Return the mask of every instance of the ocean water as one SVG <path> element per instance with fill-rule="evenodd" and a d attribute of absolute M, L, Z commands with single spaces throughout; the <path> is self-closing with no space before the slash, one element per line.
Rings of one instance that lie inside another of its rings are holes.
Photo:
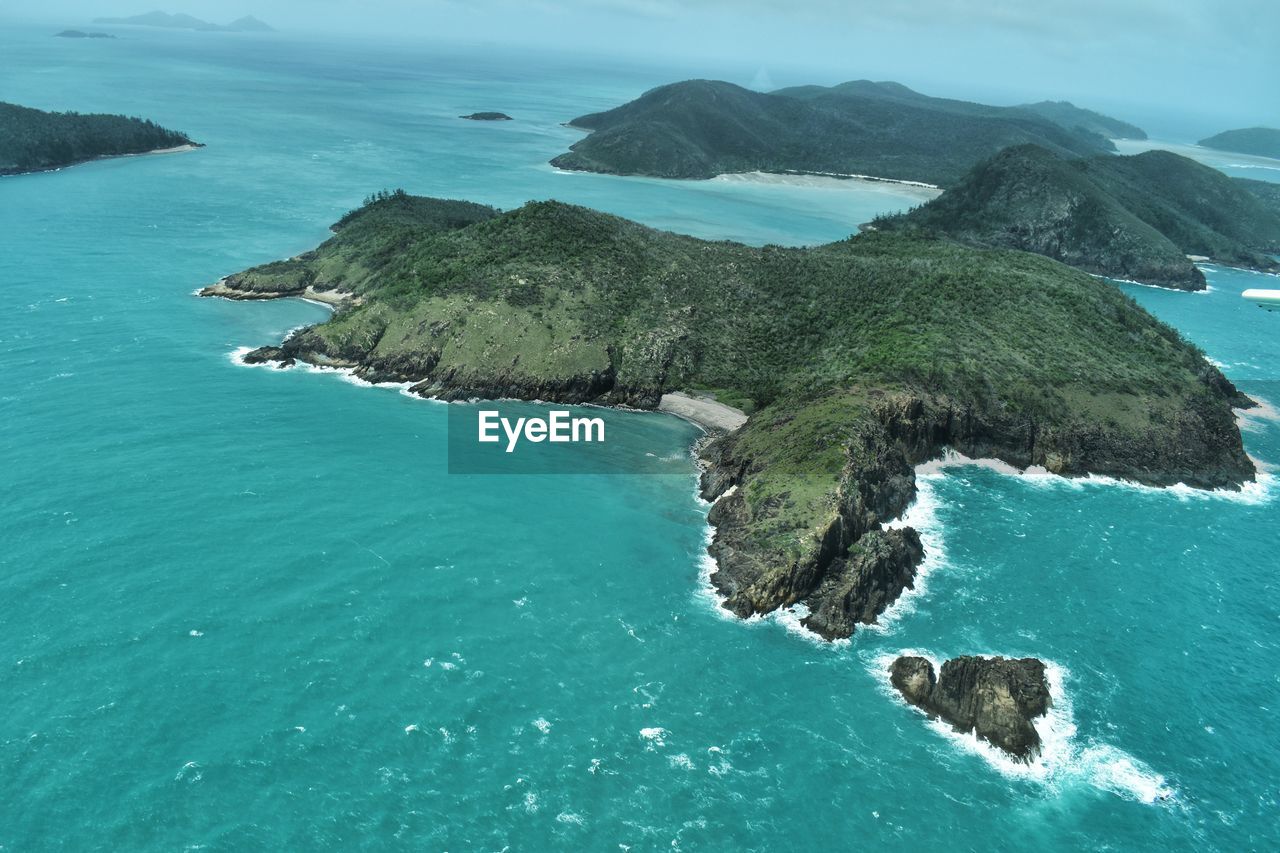
<path fill-rule="evenodd" d="M 878 844 L 901 849 L 1274 849 L 1280 772 L 1277 496 L 1269 483 L 1222 496 L 1020 476 L 982 465 L 931 465 L 911 516 L 930 544 L 928 574 L 881 627 L 829 646 L 800 631 L 794 613 L 742 623 L 718 610 L 705 582 L 706 506 L 696 499 L 693 462 L 666 476 L 448 476 L 443 406 L 327 373 L 240 368 L 232 354 L 324 317 L 325 308 L 293 300 L 256 304 L 194 299 L 190 291 L 228 272 L 313 246 L 339 214 L 381 186 L 511 205 L 546 196 L 581 202 L 700 236 L 806 244 L 843 236 L 872 213 L 912 203 L 881 188 L 828 190 L 728 183 L 676 183 L 554 173 L 544 163 L 577 136 L 557 123 L 668 80 L 672 72 L 530 56 L 132 31 L 114 43 L 51 40 L 45 30 L 0 30 L 6 99 L 38 106 L 145 113 L 210 145 L 197 153 L 104 161 L 56 173 L 0 179 L 0 277 L 8 298 L 0 322 L 0 849 L 800 849 Z M 1052 662 L 1057 701 L 1044 760 L 1028 769 L 930 724 L 888 693 L 883 660 L 911 648 L 941 659 L 961 653 L 1033 654 Z M 1212 268 L 1208 295 L 1125 288 L 1206 350 L 1248 393 L 1280 403 L 1280 319 L 1238 299 L 1256 275 Z M 695 429 L 663 414 L 606 412 L 626 440 L 664 459 L 686 454 Z M 1246 421 L 1246 445 L 1260 461 L 1280 462 L 1280 425 L 1263 413 Z M 454 115 L 497 108 L 518 117 L 508 125 L 468 124 Z"/>

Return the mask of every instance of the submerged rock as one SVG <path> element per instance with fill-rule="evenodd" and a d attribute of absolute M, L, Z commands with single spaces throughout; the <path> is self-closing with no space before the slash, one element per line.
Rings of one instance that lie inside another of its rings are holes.
<path fill-rule="evenodd" d="M 964 656 L 945 661 L 937 677 L 929 660 L 914 656 L 904 656 L 896 659 L 890 667 L 891 682 L 909 703 L 949 723 L 959 732 L 973 732 L 1017 759 L 1029 762 L 1040 753 L 1041 738 L 1031 721 L 1045 714 L 1052 704 L 1043 662 L 1034 658 L 1013 659 Z"/>

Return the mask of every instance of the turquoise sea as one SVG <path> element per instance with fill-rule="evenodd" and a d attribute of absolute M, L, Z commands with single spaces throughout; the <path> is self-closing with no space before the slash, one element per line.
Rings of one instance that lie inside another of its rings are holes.
<path fill-rule="evenodd" d="M 266 850 L 829 849 L 1274 849 L 1280 846 L 1280 591 L 1277 487 L 1264 483 L 1236 496 L 1021 477 L 980 466 L 934 466 L 911 513 L 931 548 L 927 576 L 881 627 L 828 646 L 799 631 L 794 614 L 743 623 L 722 614 L 706 588 L 705 507 L 696 497 L 693 461 L 668 476 L 447 476 L 445 407 L 323 373 L 240 368 L 230 355 L 325 317 L 325 308 L 298 301 L 251 304 L 195 299 L 191 291 L 233 270 L 312 247 L 340 214 L 383 186 L 512 206 L 531 198 L 560 197 L 700 236 L 799 244 L 840 238 L 872 214 L 912 203 L 894 192 L 559 175 L 544 164 L 578 135 L 558 123 L 674 78 L 718 69 L 615 68 L 604 62 L 473 50 L 128 30 L 116 41 L 52 40 L 49 29 L 0 28 L 1 98 L 34 106 L 144 114 L 209 144 L 193 153 L 103 161 L 55 173 L 0 179 L 0 425 L 0 850 Z M 910 648 L 941 658 L 964 653 L 1034 654 L 1052 662 L 1059 699 L 1044 760 L 1021 769 L 931 725 L 887 692 L 882 660 Z M 1206 350 L 1247 392 L 1280 403 L 1280 320 L 1238 299 L 1257 275 L 1211 268 L 1211 293 L 1194 295 L 1122 286 Z M 659 458 L 685 454 L 695 429 L 663 414 L 606 412 L 610 427 Z M 1245 422 L 1250 453 L 1280 463 L 1280 424 L 1258 416 Z M 518 121 L 497 125 L 458 121 L 460 112 L 506 110 Z"/>

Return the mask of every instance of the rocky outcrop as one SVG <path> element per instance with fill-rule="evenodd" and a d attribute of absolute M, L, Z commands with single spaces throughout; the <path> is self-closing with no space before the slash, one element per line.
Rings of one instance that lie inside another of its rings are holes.
<path fill-rule="evenodd" d="M 509 121 L 513 118 L 504 113 L 491 111 L 483 111 L 461 116 L 459 118 L 476 121 Z"/>
<path fill-rule="evenodd" d="M 1251 404 L 1214 367 L 1204 381 L 1214 393 L 1188 403 L 1159 432 L 1138 434 L 1088 420 L 1052 424 L 993 406 L 985 407 L 938 395 L 902 393 L 872 394 L 869 419 L 853 431 L 835 498 L 835 513 L 813 550 L 785 561 L 758 546 L 757 529 L 778 507 L 767 501 L 752 505 L 743 489 L 760 470 L 760 463 L 739 451 L 743 436 L 735 433 L 712 442 L 702 452 L 701 496 L 714 503 L 707 518 L 717 531 L 709 550 L 718 566 L 710 578 L 729 610 L 743 618 L 803 602 L 811 611 L 804 624 L 828 640 L 850 636 L 858 624 L 871 624 L 912 584 L 925 551 L 912 528 L 884 529 L 885 524 L 900 517 L 916 496 L 914 466 L 941 456 L 948 448 L 974 458 L 994 458 L 1019 468 L 1041 466 L 1061 476 L 1108 475 L 1157 487 L 1183 483 L 1201 488 L 1237 489 L 1256 472 L 1239 442 L 1237 428 L 1220 398 Z"/>
<path fill-rule="evenodd" d="M 1013 659 L 964 656 L 946 661 L 937 676 L 930 661 L 920 657 L 904 656 L 896 659 L 889 669 L 891 683 L 909 703 L 949 723 L 959 732 L 972 732 L 1019 760 L 1029 762 L 1039 755 L 1042 741 L 1032 721 L 1046 713 L 1052 704 L 1043 662 L 1034 658 Z"/>
<path fill-rule="evenodd" d="M 242 358 L 242 362 L 247 365 L 275 364 L 279 368 L 284 368 L 292 366 L 296 363 L 294 359 L 280 347 L 272 346 L 263 346 L 245 354 Z"/>

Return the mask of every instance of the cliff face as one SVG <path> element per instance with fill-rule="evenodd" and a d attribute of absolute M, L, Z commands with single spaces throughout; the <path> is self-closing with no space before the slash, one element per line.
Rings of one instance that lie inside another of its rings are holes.
<path fill-rule="evenodd" d="M 1280 249 L 1280 218 L 1245 186 L 1208 167 L 1167 152 L 1155 151 L 1129 157 L 1108 156 L 1069 161 L 1034 145 L 1008 149 L 974 169 L 941 196 L 901 217 L 877 219 L 876 227 L 888 229 L 922 229 L 974 245 L 1013 248 L 1044 255 L 1096 274 L 1187 290 L 1204 290 L 1204 277 L 1186 255 L 1206 256 L 1222 263 L 1269 271 L 1279 267 L 1269 254 Z"/>
<path fill-rule="evenodd" d="M 1039 754 L 1042 740 L 1032 721 L 1044 715 L 1052 705 L 1043 662 L 1033 658 L 1013 659 L 966 656 L 945 661 L 938 676 L 929 660 L 911 656 L 897 658 L 890 667 L 891 682 L 909 703 L 950 723 L 959 732 L 973 732 L 1019 760 L 1030 761 Z"/>
<path fill-rule="evenodd" d="M 893 525 L 915 497 L 914 466 L 952 450 L 1067 475 L 1106 474 L 1156 485 L 1234 488 L 1254 476 L 1230 408 L 1248 403 L 1202 355 L 1109 284 L 1026 253 L 978 251 L 943 241 L 875 233 L 812 249 L 758 249 L 667 234 L 581 208 L 543 202 L 502 214 L 488 208 L 390 194 L 343 218 L 331 239 L 313 252 L 229 276 L 206 294 L 247 298 L 314 293 L 346 295 L 332 319 L 249 355 L 249 360 L 300 361 L 348 367 L 367 380 L 410 382 L 418 394 L 448 399 L 511 397 L 565 403 L 591 402 L 653 408 L 667 390 L 723 389 L 758 407 L 745 426 L 703 447 L 702 494 L 712 501 L 714 582 L 732 611 L 744 616 L 804 602 L 809 627 L 828 638 L 844 637 L 879 614 L 913 584 L 923 551 L 916 531 Z"/>
<path fill-rule="evenodd" d="M 752 501 L 752 483 L 769 477 L 769 460 L 752 457 L 750 450 L 759 421 L 714 442 L 704 449 L 703 498 L 715 502 L 708 519 L 717 529 L 710 551 L 718 565 L 710 579 L 731 611 L 744 617 L 803 602 L 811 611 L 804 624 L 827 639 L 851 636 L 858 624 L 870 624 L 912 584 L 924 555 L 917 532 L 908 527 L 885 528 L 904 513 L 916 495 L 914 466 L 953 450 L 973 458 L 994 458 L 1020 468 L 1039 466 L 1064 477 L 1099 473 L 1159 487 L 1182 483 L 1202 488 L 1232 488 L 1254 476 L 1254 465 L 1233 438 L 1238 431 L 1227 403 L 1248 404 L 1228 382 L 1188 403 L 1158 425 L 1135 426 L 1085 417 L 1053 422 L 932 394 L 869 392 L 863 407 L 849 407 L 849 421 L 856 425 L 843 447 L 844 464 L 818 533 L 809 546 L 790 553 L 781 546 L 762 546 L 760 531 L 780 522 L 786 527 L 791 492 Z"/>

